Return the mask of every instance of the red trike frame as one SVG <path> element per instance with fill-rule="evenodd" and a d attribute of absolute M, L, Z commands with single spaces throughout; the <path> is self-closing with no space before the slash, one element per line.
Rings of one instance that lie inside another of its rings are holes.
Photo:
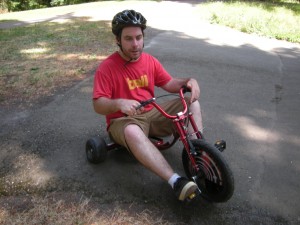
<path fill-rule="evenodd" d="M 191 156 L 196 154 L 193 146 L 190 141 L 189 136 L 196 134 L 198 139 L 203 139 L 203 137 L 197 126 L 192 113 L 188 111 L 188 106 L 184 97 L 184 93 L 189 90 L 185 86 L 180 89 L 179 94 L 183 107 L 183 111 L 179 112 L 175 115 L 171 115 L 166 112 L 155 102 L 155 98 L 150 99 L 143 102 L 141 102 L 141 106 L 145 106 L 151 103 L 161 114 L 167 118 L 172 120 L 176 127 L 177 134 L 175 133 L 172 142 L 166 142 L 162 139 L 157 137 L 148 137 L 159 150 L 164 150 L 169 148 L 176 143 L 179 138 L 183 144 L 185 149 L 187 152 L 191 162 L 194 168 L 198 171 L 198 168 L 194 159 L 195 158 Z M 194 131 L 192 134 L 189 134 L 187 128 L 185 124 L 186 118 L 189 121 Z M 119 145 L 115 143 L 107 144 L 107 150 L 115 149 L 119 147 Z"/>
<path fill-rule="evenodd" d="M 174 135 L 174 139 L 170 144 L 164 145 L 163 149 L 171 147 L 177 140 L 179 138 L 183 144 L 185 149 L 187 152 L 191 162 L 194 168 L 198 171 L 198 168 L 194 159 L 194 157 L 190 156 L 197 153 L 193 150 L 193 146 L 190 142 L 189 136 L 196 134 L 197 138 L 199 139 L 203 139 L 203 137 L 200 131 L 199 131 L 193 116 L 192 112 L 187 113 L 188 109 L 188 107 L 186 101 L 184 97 L 184 93 L 187 91 L 187 87 L 182 87 L 179 92 L 179 94 L 183 107 L 183 111 L 179 112 L 175 115 L 171 115 L 167 113 L 156 103 L 154 98 L 151 102 L 151 103 L 161 114 L 167 118 L 172 120 L 176 127 L 178 133 L 175 137 Z M 190 134 L 189 135 L 188 130 L 185 124 L 185 121 L 187 118 L 191 125 L 193 129 L 194 133 Z M 156 143 L 155 145 L 160 149 L 160 145 Z"/>

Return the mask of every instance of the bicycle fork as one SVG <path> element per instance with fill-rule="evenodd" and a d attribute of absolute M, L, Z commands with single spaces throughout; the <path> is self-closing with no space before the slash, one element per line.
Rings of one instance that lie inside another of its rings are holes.
<path fill-rule="evenodd" d="M 196 174 L 198 174 L 199 170 L 196 161 L 194 157 L 198 155 L 198 154 L 195 149 L 194 145 L 193 145 L 189 136 L 196 134 L 197 138 L 199 139 L 203 139 L 203 137 L 196 124 L 191 112 L 187 116 L 179 114 L 178 113 L 178 118 L 174 120 L 177 130 L 179 133 L 180 139 L 182 142 L 190 160 L 193 167 L 196 171 L 195 175 Z M 188 133 L 188 129 L 186 125 L 185 127 L 184 121 L 187 117 L 193 128 L 194 133 L 190 134 Z M 201 194 L 202 192 L 197 184 L 197 175 L 191 177 L 194 182 L 197 186 L 198 190 L 198 194 Z M 191 198 L 197 197 L 195 193 Z"/>

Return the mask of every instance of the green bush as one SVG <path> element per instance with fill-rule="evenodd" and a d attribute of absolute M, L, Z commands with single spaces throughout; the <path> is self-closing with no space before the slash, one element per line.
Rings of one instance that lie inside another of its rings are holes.
<path fill-rule="evenodd" d="M 92 2 L 92 0 L 51 0 L 50 5 L 53 6 L 58 6 L 67 5 L 78 4 L 83 3 Z M 95 1 L 97 0 L 93 0 Z"/>
<path fill-rule="evenodd" d="M 26 10 L 43 8 L 55 6 L 69 5 L 83 3 L 91 2 L 97 0 L 1 0 L 0 11 L 5 12 L 23 11 Z"/>

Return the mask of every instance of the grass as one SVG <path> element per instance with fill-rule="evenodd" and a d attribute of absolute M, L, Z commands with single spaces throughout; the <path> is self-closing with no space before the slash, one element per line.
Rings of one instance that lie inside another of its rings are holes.
<path fill-rule="evenodd" d="M 84 18 L 73 19 L 63 24 L 46 22 L 34 24 L 24 27 L 18 27 L 10 29 L 0 29 L 0 53 L 1 57 L 0 80 L 0 103 L 10 102 L 14 100 L 32 101 L 42 96 L 51 94 L 55 89 L 70 85 L 73 82 L 84 78 L 94 70 L 99 61 L 112 52 L 115 46 L 109 23 L 104 21 L 100 22 L 91 22 Z"/>
<path fill-rule="evenodd" d="M 148 210 L 139 210 L 127 208 L 119 206 L 111 207 L 108 209 L 96 207 L 91 203 L 89 199 L 85 198 L 79 199 L 77 204 L 72 201 L 68 201 L 46 196 L 46 197 L 33 196 L 30 200 L 25 200 L 26 203 L 32 207 L 24 211 L 14 210 L 0 209 L 0 224 L 12 225 L 15 224 L 59 224 L 97 225 L 124 224 L 133 224 L 140 225 L 148 224 L 167 225 L 172 223 L 165 220 L 155 212 Z"/>
<path fill-rule="evenodd" d="M 246 33 L 254 33 L 263 36 L 291 42 L 300 43 L 300 6 L 299 2 L 291 0 L 291 1 L 288 0 L 283 2 L 253 1 L 210 1 L 197 6 L 199 14 L 203 20 L 207 20 L 213 23 L 224 25 Z"/>

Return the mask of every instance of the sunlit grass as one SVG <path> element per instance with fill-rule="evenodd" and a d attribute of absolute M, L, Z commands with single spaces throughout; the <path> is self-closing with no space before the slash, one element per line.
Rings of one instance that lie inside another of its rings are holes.
<path fill-rule="evenodd" d="M 228 26 L 246 33 L 254 33 L 259 35 L 282 40 L 286 40 L 292 42 L 300 42 L 300 4 L 294 1 L 286 2 L 279 2 L 275 3 L 259 1 L 260 2 L 250 1 L 249 2 L 243 1 L 223 1 L 221 2 L 209 2 L 198 5 L 198 11 L 201 18 L 210 21 L 210 22 Z"/>

